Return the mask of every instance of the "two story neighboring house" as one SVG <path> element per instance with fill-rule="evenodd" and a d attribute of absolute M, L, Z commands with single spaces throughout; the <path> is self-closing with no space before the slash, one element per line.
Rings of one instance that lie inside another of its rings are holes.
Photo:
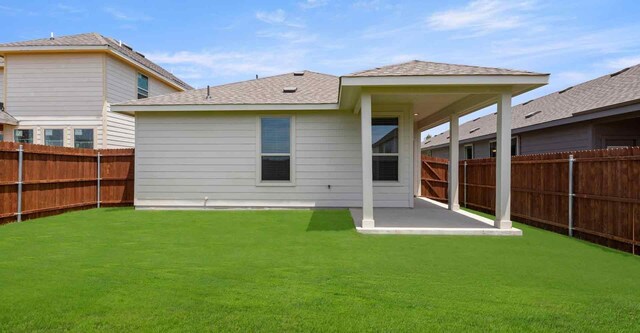
<path fill-rule="evenodd" d="M 121 41 L 95 33 L 82 34 L 0 44 L 0 115 L 0 141 L 8 141 L 72 147 L 97 148 L 121 148 L 134 146 L 135 121 L 133 117 L 110 112 L 110 104 L 192 89 L 189 85 Z"/>
<path fill-rule="evenodd" d="M 511 149 L 512 155 L 522 155 L 593 149 L 600 149 L 640 145 L 640 65 L 635 65 L 515 106 L 512 110 L 512 132 Z M 490 114 L 459 125 L 459 159 L 466 159 L 496 157 L 496 114 Z M 430 156 L 448 158 L 449 132 L 447 131 L 426 140 L 422 145 L 422 153 Z"/>

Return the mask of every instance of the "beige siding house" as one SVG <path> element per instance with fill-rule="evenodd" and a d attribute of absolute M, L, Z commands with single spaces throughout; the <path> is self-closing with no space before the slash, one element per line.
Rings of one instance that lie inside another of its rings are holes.
<path fill-rule="evenodd" d="M 413 208 L 419 192 L 420 148 L 420 133 L 423 129 L 452 120 L 457 124 L 458 117 L 495 103 L 501 116 L 497 125 L 500 130 L 498 152 L 498 188 L 496 229 L 511 230 L 509 215 L 510 156 L 509 151 L 511 96 L 523 93 L 547 83 L 548 75 L 502 69 L 413 61 L 338 77 L 309 71 L 303 71 L 115 104 L 112 111 L 136 117 L 135 206 L 140 209 L 197 209 L 231 207 L 363 207 L 356 223 L 362 232 L 376 229 L 373 207 L 395 209 Z M 457 184 L 453 183 L 453 192 L 450 209 L 457 211 Z"/>
<path fill-rule="evenodd" d="M 192 89 L 191 87 L 120 41 L 94 33 L 66 36 L 28 41 L 0 44 L 0 56 L 3 61 L 2 100 L 6 120 L 0 119 L 3 141 L 10 141 L 76 147 L 111 148 L 133 147 L 135 140 L 135 118 L 110 111 L 110 104 Z"/>

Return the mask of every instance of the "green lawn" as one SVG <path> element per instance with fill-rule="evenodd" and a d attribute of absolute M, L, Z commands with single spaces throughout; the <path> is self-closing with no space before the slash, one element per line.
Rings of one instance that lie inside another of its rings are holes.
<path fill-rule="evenodd" d="M 466 237 L 362 235 L 355 233 L 347 210 L 173 212 L 107 208 L 70 213 L 0 227 L 0 331 L 237 331 L 425 331 L 429 330 L 484 331 L 640 331 L 640 258 L 516 223 L 524 232 L 524 237 Z"/>

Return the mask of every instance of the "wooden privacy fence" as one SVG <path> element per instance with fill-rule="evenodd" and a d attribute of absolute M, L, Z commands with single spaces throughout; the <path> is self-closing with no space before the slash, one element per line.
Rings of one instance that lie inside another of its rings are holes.
<path fill-rule="evenodd" d="M 536 155 L 514 156 L 512 160 L 511 195 L 511 215 L 514 220 L 557 232 L 571 235 L 592 242 L 637 254 L 640 248 L 640 146 L 615 149 L 555 153 Z M 459 169 L 460 205 L 493 214 L 495 206 L 495 159 L 477 159 L 460 162 Z M 444 170 L 449 166 L 442 166 L 442 160 L 423 156 L 423 178 L 422 192 L 429 198 L 436 192 L 435 199 L 447 201 L 446 193 L 431 190 L 430 186 L 431 178 L 425 176 L 424 168 L 432 168 L 434 164 Z M 447 186 L 445 172 L 443 188 Z"/>
<path fill-rule="evenodd" d="M 108 206 L 129 205 L 133 204 L 134 166 L 134 149 L 105 149 L 101 150 L 83 149 L 0 142 L 0 224 L 13 221 L 57 214 L 70 210 L 89 208 L 102 205 Z"/>

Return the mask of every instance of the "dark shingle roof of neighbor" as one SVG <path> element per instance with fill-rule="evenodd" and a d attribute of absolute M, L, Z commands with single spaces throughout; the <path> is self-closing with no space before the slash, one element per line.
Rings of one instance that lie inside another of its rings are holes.
<path fill-rule="evenodd" d="M 210 98 L 207 98 L 207 88 L 174 93 L 120 103 L 119 105 L 224 105 L 257 104 L 326 104 L 337 103 L 339 91 L 339 78 L 335 76 L 308 71 L 295 72 L 257 79 L 210 87 Z M 284 88 L 295 88 L 295 92 L 285 92 Z"/>
<path fill-rule="evenodd" d="M 609 74 L 597 78 L 515 106 L 512 110 L 512 129 L 516 129 L 566 118 L 570 118 L 581 113 L 593 110 L 598 110 L 634 101 L 640 100 L 640 64 Z M 460 140 L 466 140 L 496 133 L 496 114 L 494 113 L 461 124 L 459 130 Z M 430 148 L 448 144 L 448 130 L 429 139 L 423 143 L 422 148 Z M 478 130 L 471 132 L 474 128 L 479 128 Z"/>
<path fill-rule="evenodd" d="M 27 47 L 50 46 L 106 46 L 119 52 L 142 66 L 147 68 L 155 73 L 187 90 L 194 89 L 189 85 L 171 73 L 148 59 L 143 55 L 130 48 L 113 38 L 104 36 L 98 33 L 84 33 L 75 35 L 61 36 L 52 38 L 46 38 L 24 41 L 4 43 L 0 45 L 0 47 Z"/>

